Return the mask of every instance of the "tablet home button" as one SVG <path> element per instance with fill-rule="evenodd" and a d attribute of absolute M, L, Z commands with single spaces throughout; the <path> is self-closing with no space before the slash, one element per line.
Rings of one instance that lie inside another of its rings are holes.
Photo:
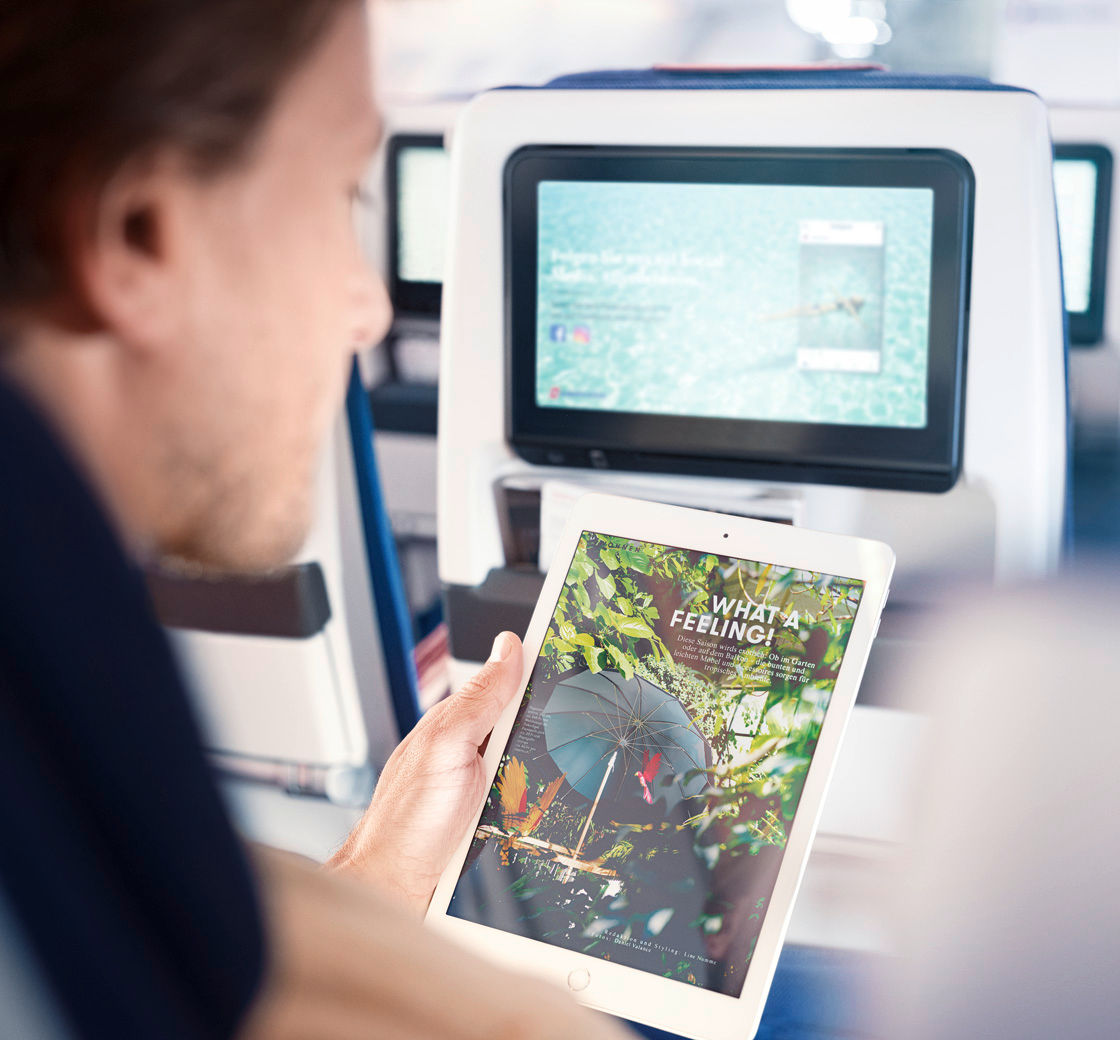
<path fill-rule="evenodd" d="M 590 979 L 589 972 L 585 969 L 577 969 L 570 972 L 567 979 L 568 988 L 573 991 L 580 991 L 584 989 L 589 985 Z"/>

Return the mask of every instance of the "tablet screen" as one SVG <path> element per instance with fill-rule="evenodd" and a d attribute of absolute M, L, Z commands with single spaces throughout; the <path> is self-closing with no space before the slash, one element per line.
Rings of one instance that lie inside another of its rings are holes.
<path fill-rule="evenodd" d="M 933 213 L 931 188 L 546 181 L 539 183 L 536 396 L 538 406 L 636 413 L 912 428 L 926 426 Z"/>
<path fill-rule="evenodd" d="M 862 596 L 859 580 L 586 532 L 581 537 L 448 911 L 450 915 L 725 994 L 740 994 Z"/>

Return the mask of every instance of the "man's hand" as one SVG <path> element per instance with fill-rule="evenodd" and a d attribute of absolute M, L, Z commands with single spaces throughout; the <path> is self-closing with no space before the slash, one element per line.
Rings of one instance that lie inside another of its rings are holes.
<path fill-rule="evenodd" d="M 518 692 L 522 669 L 522 650 L 519 638 L 505 631 L 496 638 L 489 662 L 457 693 L 431 709 L 392 754 L 380 778 L 369 808 L 343 846 L 327 865 L 377 884 L 416 914 L 423 915 L 440 876 L 485 799 L 487 780 L 481 760 L 486 741 L 502 710 Z"/>
<path fill-rule="evenodd" d="M 330 875 L 287 854 L 258 848 L 255 857 L 269 945 L 267 974 L 262 989 L 239 1033 L 237 1040 L 577 1040 L 625 1040 L 633 1035 L 608 1018 L 581 1008 L 563 991 L 496 966 L 434 934 L 371 887 L 342 876 Z"/>

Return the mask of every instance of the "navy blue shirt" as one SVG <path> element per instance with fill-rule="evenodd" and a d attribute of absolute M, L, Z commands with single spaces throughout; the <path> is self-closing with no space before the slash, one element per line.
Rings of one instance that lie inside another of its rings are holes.
<path fill-rule="evenodd" d="M 139 570 L 128 559 L 90 488 L 37 413 L 0 380 L 0 884 L 74 1033 L 80 1037 L 198 1038 L 228 1036 L 235 1030 L 260 982 L 264 954 L 258 905 L 242 848 L 229 825 L 202 751 L 198 731 L 164 633 L 153 615 Z"/>

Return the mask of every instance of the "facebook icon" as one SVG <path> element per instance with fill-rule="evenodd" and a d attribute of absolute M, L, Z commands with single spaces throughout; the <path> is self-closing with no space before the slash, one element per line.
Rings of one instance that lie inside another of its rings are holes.
<path fill-rule="evenodd" d="M 563 324 L 553 324 L 550 328 L 549 336 L 551 341 L 556 342 L 564 342 L 566 339 L 566 326 Z"/>

